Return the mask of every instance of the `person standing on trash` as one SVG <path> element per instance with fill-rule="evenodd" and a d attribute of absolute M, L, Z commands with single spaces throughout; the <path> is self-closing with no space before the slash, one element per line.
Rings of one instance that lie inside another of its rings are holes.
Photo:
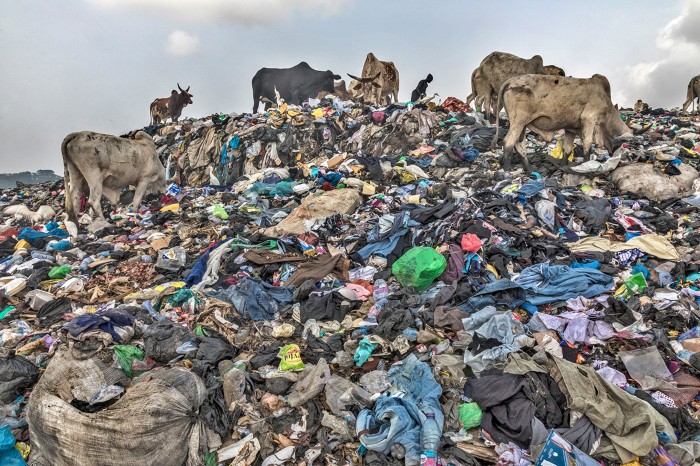
<path fill-rule="evenodd" d="M 433 78 L 432 74 L 428 74 L 426 79 L 420 80 L 416 88 L 412 91 L 411 98 L 411 102 L 415 102 L 419 99 L 425 97 L 426 95 L 428 84 L 432 82 Z"/>

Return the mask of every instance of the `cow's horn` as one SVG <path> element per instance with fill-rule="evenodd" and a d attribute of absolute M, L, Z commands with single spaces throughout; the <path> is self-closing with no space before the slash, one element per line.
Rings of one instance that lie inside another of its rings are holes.
<path fill-rule="evenodd" d="M 347 73 L 350 78 L 358 81 L 362 81 L 362 78 L 357 77 L 348 73 Z"/>
<path fill-rule="evenodd" d="M 180 83 L 177 83 L 178 89 L 181 91 L 183 91 L 179 84 Z"/>

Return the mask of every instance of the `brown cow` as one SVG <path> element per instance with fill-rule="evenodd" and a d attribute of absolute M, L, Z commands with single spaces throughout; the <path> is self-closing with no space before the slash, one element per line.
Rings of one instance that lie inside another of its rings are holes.
<path fill-rule="evenodd" d="M 583 141 L 583 150 L 585 155 L 589 154 L 594 143 L 599 147 L 604 147 L 612 154 L 614 138 L 633 131 L 622 120 L 618 111 L 614 108 L 610 96 L 610 84 L 606 77 L 598 74 L 586 79 L 566 77 L 528 74 L 511 78 L 505 82 L 499 91 L 497 106 L 503 103 L 510 121 L 510 127 L 504 140 L 502 162 L 504 170 L 510 170 L 510 153 L 514 147 L 521 158 L 525 171 L 530 172 L 530 166 L 526 152 L 526 129 L 530 129 L 547 141 L 552 140 L 555 132 L 561 129 L 565 129 L 562 164 L 568 161 L 567 155 L 572 151 L 575 136 L 580 136 Z M 494 146 L 498 136 L 498 119 L 496 125 L 497 132 L 494 141 Z"/>
<path fill-rule="evenodd" d="M 479 66 L 472 74 L 472 92 L 467 98 L 467 104 L 476 98 L 475 108 L 479 109 L 482 103 L 485 107 L 485 113 L 488 118 L 491 114 L 491 108 L 498 91 L 504 82 L 512 77 L 525 74 L 544 74 L 543 61 L 541 55 L 536 55 L 529 59 L 524 59 L 508 53 L 495 51 L 484 58 Z M 496 114 L 501 110 L 496 109 Z"/>
<path fill-rule="evenodd" d="M 171 122 L 176 122 L 181 115 L 183 108 L 189 104 L 192 104 L 192 99 L 193 95 L 189 93 L 189 85 L 185 91 L 181 87 L 177 84 L 180 94 L 173 89 L 169 98 L 158 98 L 153 101 L 150 106 L 151 121 L 151 125 L 164 123 L 167 118 L 171 118 Z"/>
<path fill-rule="evenodd" d="M 367 54 L 363 67 L 361 79 L 353 78 L 361 81 L 365 101 L 373 105 L 389 104 L 391 102 L 389 96 L 393 96 L 393 101 L 398 103 L 399 79 L 399 74 L 397 69 L 393 62 L 387 61 L 380 61 L 371 52 Z M 370 81 L 366 81 L 369 77 Z"/>
<path fill-rule="evenodd" d="M 696 99 L 700 98 L 700 75 L 699 75 L 692 78 L 689 83 L 687 87 L 687 98 L 682 107 L 681 111 L 685 112 L 690 105 L 696 101 Z"/>

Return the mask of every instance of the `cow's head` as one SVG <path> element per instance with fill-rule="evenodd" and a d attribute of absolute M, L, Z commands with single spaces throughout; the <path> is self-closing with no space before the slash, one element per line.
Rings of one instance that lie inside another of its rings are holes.
<path fill-rule="evenodd" d="M 365 99 L 372 95 L 372 87 L 379 88 L 382 86 L 378 81 L 380 75 L 379 71 L 375 76 L 362 78 L 349 74 L 347 75 L 355 81 L 347 90 L 357 99 Z"/>
<path fill-rule="evenodd" d="M 187 89 L 183 90 L 178 83 L 177 85 L 179 90 L 180 90 L 179 96 L 179 100 L 181 104 L 183 107 L 185 106 L 193 103 L 192 100 L 193 95 L 189 93 L 189 90 L 190 86 L 187 87 Z"/>

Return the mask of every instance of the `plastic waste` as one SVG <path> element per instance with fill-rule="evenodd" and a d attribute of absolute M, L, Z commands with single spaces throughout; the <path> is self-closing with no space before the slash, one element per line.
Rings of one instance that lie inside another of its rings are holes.
<path fill-rule="evenodd" d="M 421 437 L 421 444 L 422 448 L 421 455 L 421 460 L 420 464 L 423 466 L 438 466 L 438 456 L 437 452 L 440 446 L 440 441 L 442 434 L 442 429 L 438 424 L 433 413 L 426 413 L 425 418 L 422 424 Z"/>
<path fill-rule="evenodd" d="M 279 370 L 286 371 L 292 370 L 293 371 L 304 369 L 304 364 L 300 355 L 300 349 L 298 345 L 294 344 L 289 344 L 282 347 L 277 355 L 281 358 L 279 365 Z"/>
<path fill-rule="evenodd" d="M 401 256 L 392 266 L 392 272 L 403 286 L 413 286 L 419 293 L 428 288 L 444 271 L 447 265 L 445 257 L 437 252 L 433 248 L 425 247 L 414 247 Z"/>
<path fill-rule="evenodd" d="M 98 392 L 95 393 L 88 401 L 89 405 L 93 405 L 106 402 L 122 395 L 125 391 L 124 387 L 117 385 L 103 385 Z"/>
<path fill-rule="evenodd" d="M 359 381 L 360 386 L 372 394 L 380 393 L 389 388 L 390 382 L 386 371 L 380 370 L 375 370 L 362 375 Z"/>
<path fill-rule="evenodd" d="M 51 269 L 48 274 L 49 278 L 54 279 L 60 279 L 64 278 L 70 273 L 71 269 L 71 267 L 67 265 L 63 265 L 65 266 L 58 266 Z"/>
<path fill-rule="evenodd" d="M 167 270 L 176 271 L 185 266 L 186 265 L 187 255 L 186 251 L 182 246 L 177 246 L 170 249 L 165 249 L 158 252 L 158 259 L 155 266 Z"/>
<path fill-rule="evenodd" d="M 376 279 L 373 284 L 373 296 L 376 301 L 381 300 L 385 298 L 389 295 L 389 289 L 387 283 L 382 279 Z"/>
<path fill-rule="evenodd" d="M 477 403 L 471 402 L 473 403 L 464 403 L 459 406 L 459 416 L 462 423 L 465 429 L 470 429 L 478 426 L 481 424 L 482 414 L 483 414 L 481 409 Z"/>
<path fill-rule="evenodd" d="M 133 369 L 133 364 L 135 360 L 144 360 L 144 352 L 140 349 L 131 345 L 114 345 L 113 347 L 115 359 L 116 359 L 127 377 L 132 378 L 136 375 Z"/>
<path fill-rule="evenodd" d="M 3 466 L 26 466 L 27 463 L 23 459 L 19 450 L 15 447 L 16 441 L 8 425 L 0 428 L 0 464 Z"/>
<path fill-rule="evenodd" d="M 198 345 L 191 341 L 189 341 L 182 344 L 177 347 L 176 352 L 179 354 L 186 355 L 191 352 L 196 352 L 198 348 Z"/>
<path fill-rule="evenodd" d="M 359 346 L 356 351 L 353 357 L 356 366 L 361 366 L 366 362 L 377 345 L 371 343 L 370 340 L 365 337 L 360 341 Z"/>

